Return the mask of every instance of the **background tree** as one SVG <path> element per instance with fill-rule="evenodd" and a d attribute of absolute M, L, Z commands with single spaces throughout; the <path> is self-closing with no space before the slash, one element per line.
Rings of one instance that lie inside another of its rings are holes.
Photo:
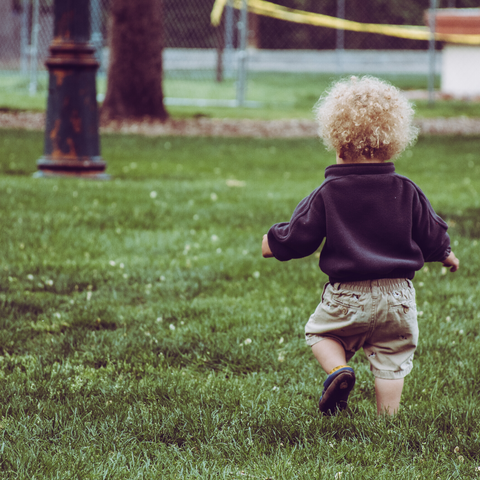
<path fill-rule="evenodd" d="M 101 111 L 102 120 L 106 120 L 122 118 L 139 119 L 147 116 L 153 118 L 164 120 L 168 118 L 168 114 L 164 106 L 162 84 L 162 56 L 164 23 L 163 18 L 163 0 L 113 0 L 111 7 L 109 37 L 110 54 L 106 96 Z"/>

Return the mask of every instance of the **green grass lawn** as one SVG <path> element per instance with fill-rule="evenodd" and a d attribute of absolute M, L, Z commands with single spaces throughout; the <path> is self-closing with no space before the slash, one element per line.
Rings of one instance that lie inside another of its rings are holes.
<path fill-rule="evenodd" d="M 394 419 L 376 418 L 372 375 L 362 351 L 353 358 L 357 379 L 348 410 L 333 418 L 320 417 L 316 407 L 325 376 L 303 341 L 303 326 L 318 303 L 325 277 L 319 270 L 317 256 L 284 263 L 260 257 L 261 237 L 273 223 L 288 220 L 295 205 L 323 180 L 323 170 L 333 159 L 316 140 L 169 138 L 105 135 L 102 139 L 102 154 L 114 179 L 106 182 L 31 178 L 44 146 L 42 133 L 0 130 L 0 213 L 3 227 L 0 232 L 0 478 L 11 479 L 306 479 L 480 479 L 479 330 L 480 138 L 424 137 L 397 162 L 397 171 L 420 184 L 438 212 L 450 222 L 453 249 L 462 262 L 460 271 L 451 275 L 438 264 L 429 264 L 415 278 L 421 336 L 413 371 L 406 379 L 401 411 Z"/>
<path fill-rule="evenodd" d="M 246 118 L 263 119 L 296 118 L 313 119 L 312 109 L 321 94 L 338 76 L 326 74 L 255 73 L 251 71 L 248 78 L 247 100 L 262 105 L 257 108 L 239 108 L 208 106 L 188 106 L 168 105 L 168 111 L 175 118 L 182 117 L 203 116 L 219 118 Z M 182 77 L 165 77 L 163 85 L 165 96 L 169 98 L 194 99 L 234 100 L 236 96 L 235 82 L 229 79 L 219 84 L 213 80 L 213 75 L 187 79 L 184 72 Z M 39 77 L 37 94 L 28 96 L 28 81 L 17 76 L 0 75 L 0 109 L 44 110 L 46 106 L 47 90 L 47 77 L 44 71 Z M 480 102 L 471 102 L 455 100 L 437 100 L 434 106 L 430 106 L 427 100 L 414 101 L 418 117 L 480 117 Z M 385 75 L 384 78 L 403 90 L 427 90 L 427 81 L 424 75 Z M 97 83 L 97 92 L 104 95 L 106 88 L 106 77 L 99 77 Z M 436 78 L 436 89 L 440 79 Z"/>

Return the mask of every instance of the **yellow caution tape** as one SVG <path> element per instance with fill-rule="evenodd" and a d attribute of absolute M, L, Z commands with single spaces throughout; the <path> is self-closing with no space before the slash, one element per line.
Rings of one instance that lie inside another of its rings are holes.
<path fill-rule="evenodd" d="M 248 8 L 250 12 L 261 15 L 288 21 L 292 22 L 337 29 L 380 34 L 402 38 L 418 40 L 430 40 L 431 33 L 428 27 L 422 26 L 416 26 L 394 25 L 361 23 L 320 14 L 293 9 L 274 4 L 263 0 L 248 0 Z M 480 45 L 480 34 L 447 34 L 435 33 L 435 39 L 452 43 L 460 43 L 474 45 Z M 211 20 L 213 25 L 218 25 L 220 21 L 227 0 L 216 0 L 212 11 Z M 242 2 L 238 0 L 234 2 L 234 8 L 242 8 Z"/>
<path fill-rule="evenodd" d="M 211 24 L 214 26 L 218 26 L 220 23 L 223 12 L 228 0 L 215 0 L 215 1 L 211 14 L 210 19 L 211 17 Z"/>

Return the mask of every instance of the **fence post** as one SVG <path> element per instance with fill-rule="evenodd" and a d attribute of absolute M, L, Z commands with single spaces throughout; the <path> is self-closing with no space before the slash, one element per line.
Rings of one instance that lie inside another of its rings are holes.
<path fill-rule="evenodd" d="M 102 56 L 103 39 L 101 27 L 102 23 L 102 12 L 100 0 L 91 0 L 91 24 L 92 28 L 91 37 L 91 42 L 95 48 L 95 56 L 99 64 L 99 71 L 103 73 L 103 54 Z"/>
<path fill-rule="evenodd" d="M 234 9 L 231 3 L 231 0 L 228 0 L 225 9 L 225 39 L 224 60 L 225 78 L 233 78 L 233 62 L 234 40 Z"/>
<path fill-rule="evenodd" d="M 224 60 L 225 40 L 225 36 L 220 28 L 216 30 L 216 34 L 217 32 L 216 39 L 216 54 L 217 52 L 216 59 L 216 81 L 220 83 L 223 82 L 225 75 L 224 73 L 225 69 Z"/>
<path fill-rule="evenodd" d="M 430 0 L 429 23 L 430 27 L 429 54 L 429 69 L 428 86 L 429 98 L 428 102 L 429 106 L 434 106 L 435 100 L 434 88 L 435 74 L 435 41 L 436 19 L 436 0 Z"/>
<path fill-rule="evenodd" d="M 243 107 L 245 102 L 246 90 L 246 82 L 247 44 L 248 22 L 248 0 L 243 0 L 240 21 L 238 24 L 240 39 L 239 51 L 237 52 L 238 58 L 237 87 L 237 106 Z"/>
<path fill-rule="evenodd" d="M 28 0 L 22 0 L 22 7 L 21 24 L 20 39 L 21 61 L 21 73 L 25 75 L 28 73 L 28 65 L 29 47 L 28 34 L 29 12 L 30 10 Z"/>
<path fill-rule="evenodd" d="M 337 73 L 342 75 L 343 71 L 343 56 L 345 44 L 345 33 L 344 29 L 336 29 L 336 43 L 337 65 Z M 345 19 L 345 0 L 337 0 L 337 18 Z"/>
<path fill-rule="evenodd" d="M 38 37 L 40 28 L 39 21 L 39 0 L 34 0 L 33 7 L 32 29 L 31 34 L 30 61 L 30 75 L 29 94 L 32 95 L 36 94 L 37 90 L 38 76 Z"/>

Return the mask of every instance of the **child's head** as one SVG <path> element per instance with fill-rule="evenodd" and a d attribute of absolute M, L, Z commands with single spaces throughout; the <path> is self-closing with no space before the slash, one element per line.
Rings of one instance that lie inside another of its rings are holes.
<path fill-rule="evenodd" d="M 412 123 L 414 112 L 412 106 L 396 87 L 376 78 L 367 76 L 360 78 L 354 77 L 339 81 L 321 96 L 314 109 L 319 126 L 319 134 L 329 150 L 335 150 L 340 157 L 353 163 L 358 159 L 374 159 L 382 161 L 394 159 L 407 147 L 414 143 L 418 134 L 418 130 Z"/>

